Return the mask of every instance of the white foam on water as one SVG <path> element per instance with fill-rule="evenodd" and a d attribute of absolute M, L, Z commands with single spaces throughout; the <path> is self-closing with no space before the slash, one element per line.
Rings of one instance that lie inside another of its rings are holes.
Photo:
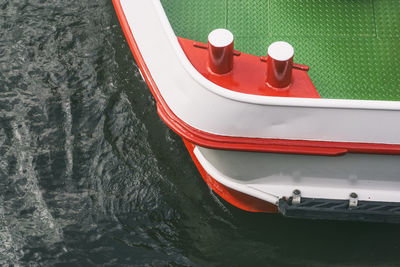
<path fill-rule="evenodd" d="M 65 138 L 65 142 L 64 147 L 66 155 L 66 167 L 65 178 L 68 180 L 72 178 L 73 168 L 73 144 L 74 138 L 72 134 L 72 122 L 71 103 L 69 95 L 68 96 L 62 93 L 69 91 L 65 88 L 63 88 L 61 96 L 62 98 L 62 108 L 64 112 L 64 117 L 65 121 L 64 126 Z M 72 183 L 67 183 L 70 184 Z"/>
<path fill-rule="evenodd" d="M 11 234 L 6 220 L 4 214 L 4 207 L 2 206 L 3 202 L 0 197 L 0 266 L 6 266 L 10 265 L 19 266 L 19 259 L 22 253 L 17 251 L 22 248 L 17 248 Z"/>
<path fill-rule="evenodd" d="M 41 241 L 47 244 L 52 244 L 61 241 L 63 237 L 62 231 L 55 221 L 48 208 L 46 203 L 43 198 L 38 182 L 36 171 L 33 166 L 32 145 L 29 131 L 24 122 L 21 121 L 18 125 L 15 121 L 12 125 L 14 138 L 13 145 L 18 152 L 17 159 L 17 172 L 12 179 L 17 180 L 17 189 L 20 194 L 18 201 L 24 203 L 17 208 L 22 209 L 13 211 L 11 206 L 8 210 L 8 213 L 15 212 L 15 218 L 7 216 L 7 220 L 14 220 L 12 229 L 10 229 L 12 236 L 17 236 L 21 237 L 19 241 L 24 243 L 26 238 L 34 236 L 39 237 Z M 18 212 L 29 209 L 33 211 L 22 219 Z M 18 241 L 14 240 L 19 247 L 23 244 L 18 245 Z M 33 227 L 35 230 L 31 231 Z"/>

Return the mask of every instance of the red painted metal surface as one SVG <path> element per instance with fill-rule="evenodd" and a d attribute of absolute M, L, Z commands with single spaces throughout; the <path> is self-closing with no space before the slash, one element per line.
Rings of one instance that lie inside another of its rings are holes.
<path fill-rule="evenodd" d="M 183 140 L 195 164 L 207 185 L 215 192 L 221 197 L 231 204 L 243 210 L 253 212 L 276 213 L 278 212 L 277 206 L 270 203 L 237 191 L 225 186 L 217 181 L 206 172 L 197 159 L 193 151 L 195 147 L 193 144 L 184 139 Z"/>
<path fill-rule="evenodd" d="M 233 53 L 234 43 L 233 41 L 229 44 L 225 46 L 215 46 L 210 39 L 208 42 L 208 66 L 213 73 L 218 74 L 226 74 L 232 71 L 233 67 Z"/>
<path fill-rule="evenodd" d="M 293 57 L 286 61 L 282 61 L 276 60 L 269 56 L 268 55 L 267 62 L 267 72 L 266 76 L 267 86 L 269 85 L 277 90 L 292 90 L 291 85 L 292 78 L 293 62 Z"/>
<path fill-rule="evenodd" d="M 218 75 L 209 71 L 208 64 L 208 55 L 207 44 L 205 44 L 182 38 L 178 38 L 179 41 L 187 57 L 194 67 L 207 79 L 218 85 L 233 91 L 249 94 L 269 96 L 288 97 L 320 98 L 320 97 L 307 73 L 309 68 L 298 64 L 293 68 L 291 82 L 289 90 L 278 90 L 266 83 L 266 75 L 267 63 L 265 59 L 255 56 L 235 51 L 234 55 L 234 63 L 232 71 L 224 75 Z"/>
<path fill-rule="evenodd" d="M 268 49 L 266 81 L 268 86 L 270 86 L 278 90 L 292 90 L 292 77 L 294 49 L 289 43 L 280 41 L 271 44 Z M 309 71 L 308 70 L 303 71 Z"/>
<path fill-rule="evenodd" d="M 319 141 L 289 140 L 236 137 L 217 135 L 205 132 L 194 128 L 187 124 L 174 114 L 163 99 L 156 85 L 135 41 L 124 13 L 119 0 L 112 0 L 121 25 L 129 45 L 137 63 L 156 101 L 159 115 L 170 128 L 182 137 L 190 142 L 204 147 L 220 149 L 249 151 L 282 153 L 301 154 L 316 155 L 335 156 L 344 154 L 348 152 L 357 153 L 386 154 L 400 155 L 400 145 L 361 143 L 335 142 Z M 307 67 L 302 65 L 294 64 L 294 69 L 307 69 Z M 264 63 L 262 66 L 265 66 L 265 58 L 262 58 L 258 60 Z M 239 51 L 234 51 L 235 56 L 241 55 Z M 256 92 L 256 94 L 265 94 L 262 92 Z"/>

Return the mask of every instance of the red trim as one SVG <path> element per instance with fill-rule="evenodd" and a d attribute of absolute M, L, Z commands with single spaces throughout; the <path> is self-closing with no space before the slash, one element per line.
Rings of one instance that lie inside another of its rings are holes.
<path fill-rule="evenodd" d="M 166 104 L 161 95 L 159 91 L 143 58 L 136 42 L 131 31 L 129 24 L 124 13 L 121 5 L 120 0 L 113 0 L 113 4 L 116 11 L 117 16 L 119 20 L 123 31 L 130 48 L 137 64 L 145 80 L 148 85 L 151 92 L 157 102 L 157 103 L 161 103 Z"/>
<path fill-rule="evenodd" d="M 195 164 L 208 186 L 221 197 L 231 204 L 243 210 L 253 212 L 276 213 L 278 212 L 277 206 L 265 201 L 251 196 L 237 191 L 225 186 L 217 181 L 206 172 L 199 162 L 193 151 L 194 151 L 195 146 L 191 143 L 184 139 L 183 140 Z"/>
<path fill-rule="evenodd" d="M 137 45 L 131 31 L 119 0 L 113 0 L 114 7 L 127 40 L 137 63 L 151 91 L 157 102 L 158 112 L 161 117 L 169 127 L 184 138 L 195 144 L 206 147 L 219 149 L 236 150 L 266 152 L 298 154 L 318 155 L 333 156 L 345 154 L 346 152 L 359 153 L 388 154 L 393 154 L 400 155 L 400 145 L 360 143 L 336 142 L 292 140 L 250 138 L 222 136 L 209 133 L 196 129 L 187 124 L 175 115 L 170 109 L 162 97 L 148 69 Z"/>
<path fill-rule="evenodd" d="M 301 145 L 305 141 L 299 141 L 252 138 L 226 137 L 207 133 L 193 128 L 182 121 L 176 121 L 167 108 L 166 110 L 163 105 L 157 102 L 157 110 L 159 115 L 168 126 L 177 134 L 195 144 L 203 147 L 219 149 L 236 150 L 246 151 L 278 153 L 299 154 L 315 155 L 334 156 L 345 154 L 347 151 L 346 149 L 314 146 L 316 147 L 306 146 Z M 293 142 L 298 142 L 298 145 L 292 145 Z"/>

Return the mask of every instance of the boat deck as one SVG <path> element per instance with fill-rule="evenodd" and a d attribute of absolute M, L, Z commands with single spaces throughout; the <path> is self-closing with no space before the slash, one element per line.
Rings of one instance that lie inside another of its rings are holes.
<path fill-rule="evenodd" d="M 162 0 L 165 11 L 177 36 L 202 42 L 207 42 L 208 33 L 216 28 L 228 28 L 235 36 L 235 49 L 259 56 L 265 56 L 268 47 L 272 42 L 281 40 L 289 42 L 295 47 L 295 62 L 310 66 L 309 74 L 322 98 L 400 101 L 400 75 L 399 71 L 400 57 L 400 0 L 394 0 L 254 0 L 250 1 L 238 0 Z"/>

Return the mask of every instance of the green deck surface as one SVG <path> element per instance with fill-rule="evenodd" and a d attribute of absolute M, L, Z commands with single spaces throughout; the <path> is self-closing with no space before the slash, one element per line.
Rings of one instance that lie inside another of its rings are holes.
<path fill-rule="evenodd" d="M 208 33 L 216 28 L 227 28 L 235 34 L 235 49 L 248 53 L 265 57 L 268 46 L 274 41 L 284 40 L 291 43 L 295 49 L 295 62 L 311 66 L 309 74 L 321 96 L 325 98 L 377 100 L 391 100 L 400 101 L 400 0 L 242 0 L 162 0 L 163 5 L 177 36 L 199 41 L 206 42 Z"/>

